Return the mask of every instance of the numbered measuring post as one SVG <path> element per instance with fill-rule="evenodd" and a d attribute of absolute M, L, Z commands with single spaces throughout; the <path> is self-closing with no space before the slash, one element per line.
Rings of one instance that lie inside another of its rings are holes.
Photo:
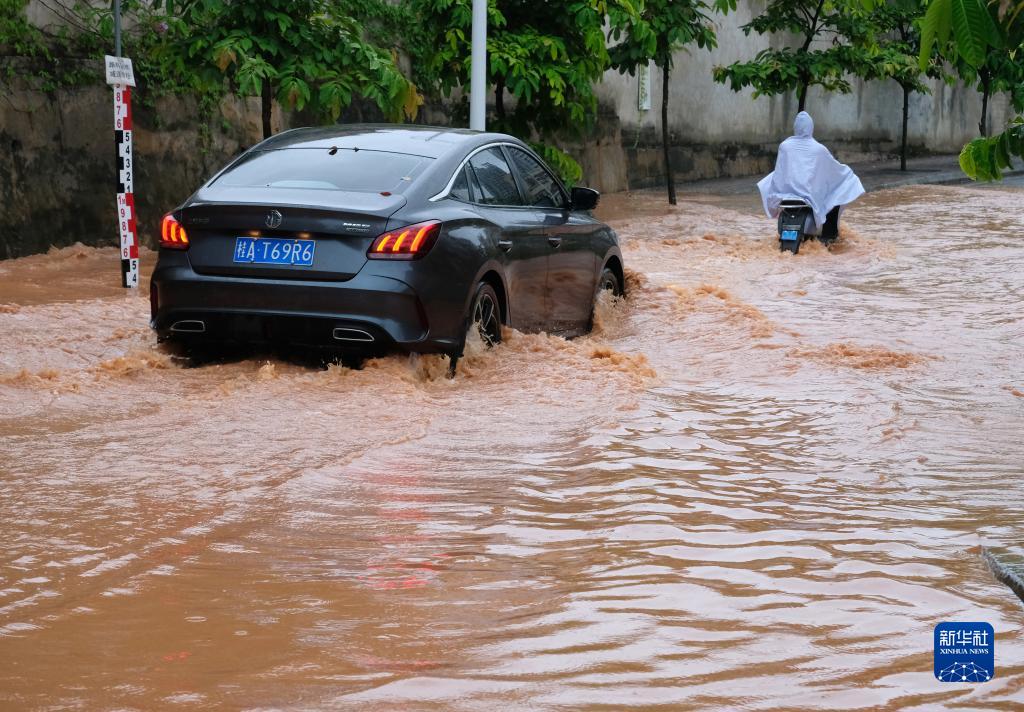
<path fill-rule="evenodd" d="M 137 288 L 139 280 L 139 242 L 137 234 L 133 179 L 133 166 L 134 160 L 132 134 L 131 88 L 135 83 L 130 59 L 106 56 L 107 82 L 112 85 L 114 97 L 114 127 L 116 150 L 117 189 L 116 201 L 121 263 L 122 287 Z"/>

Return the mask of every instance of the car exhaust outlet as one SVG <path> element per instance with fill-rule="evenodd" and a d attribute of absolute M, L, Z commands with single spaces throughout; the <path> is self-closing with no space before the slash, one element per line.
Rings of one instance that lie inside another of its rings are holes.
<path fill-rule="evenodd" d="M 335 328 L 333 331 L 333 338 L 336 340 L 350 342 L 362 342 L 366 343 L 375 341 L 374 337 L 369 333 L 361 329 L 347 328 Z"/>
<path fill-rule="evenodd" d="M 204 322 L 200 320 L 184 320 L 176 322 L 170 327 L 170 331 L 182 333 L 202 333 L 206 331 L 206 327 Z"/>

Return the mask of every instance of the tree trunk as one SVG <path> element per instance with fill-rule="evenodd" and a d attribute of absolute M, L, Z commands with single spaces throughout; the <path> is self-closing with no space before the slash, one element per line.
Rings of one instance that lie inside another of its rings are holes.
<path fill-rule="evenodd" d="M 907 150 L 908 128 L 909 102 L 910 88 L 906 86 L 902 86 L 903 94 L 902 125 L 901 145 L 900 154 L 900 171 L 907 171 Z"/>
<path fill-rule="evenodd" d="M 261 95 L 262 111 L 262 121 L 263 137 L 268 138 L 273 134 L 272 127 L 272 86 L 269 78 L 265 78 L 262 83 Z"/>
<path fill-rule="evenodd" d="M 495 90 L 495 112 L 498 126 L 498 130 L 504 130 L 504 120 L 506 115 L 504 103 L 505 83 L 504 77 L 500 77 L 496 79 Z"/>
<path fill-rule="evenodd" d="M 980 73 L 981 77 L 982 93 L 982 107 L 979 125 L 979 132 L 981 136 L 988 136 L 988 127 L 987 114 L 988 104 L 991 92 L 991 74 L 987 71 L 983 69 Z"/>
<path fill-rule="evenodd" d="M 669 92 L 670 66 L 668 59 L 662 68 L 663 80 L 663 87 L 661 112 L 664 164 L 667 186 L 668 200 L 671 205 L 676 205 L 677 201 L 674 180 L 674 175 L 670 155 L 668 114 Z"/>
<path fill-rule="evenodd" d="M 798 112 L 805 111 L 807 91 L 808 91 L 808 84 L 805 80 L 804 82 L 802 82 L 798 91 Z"/>

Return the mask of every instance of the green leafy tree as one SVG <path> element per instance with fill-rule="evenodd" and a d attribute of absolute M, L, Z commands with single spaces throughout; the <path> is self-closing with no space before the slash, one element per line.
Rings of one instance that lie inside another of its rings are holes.
<path fill-rule="evenodd" d="M 627 15 L 637 15 L 632 0 L 553 0 L 545 3 L 532 0 L 488 0 L 487 78 L 494 98 L 494 114 L 489 124 L 495 129 L 528 138 L 569 132 L 580 136 L 596 114 L 595 84 L 610 64 L 603 27 L 610 8 Z M 437 86 L 442 94 L 449 97 L 455 88 L 468 89 L 470 76 L 472 0 L 407 0 L 430 40 L 418 69 L 423 84 Z M 565 177 L 579 176 L 579 167 L 569 157 L 550 146 L 540 146 L 546 158 L 562 167 Z"/>
<path fill-rule="evenodd" d="M 919 62 L 921 43 L 919 21 L 924 9 L 921 0 L 889 0 L 875 5 L 869 19 L 875 34 L 867 48 L 866 60 L 860 64 L 862 76 L 866 79 L 892 79 L 900 86 L 902 93 L 902 113 L 900 151 L 900 168 L 907 171 L 907 156 L 909 103 L 912 93 L 928 93 L 929 89 L 923 78 L 940 78 L 944 76 L 939 58 L 933 54 L 930 61 L 922 68 Z"/>
<path fill-rule="evenodd" d="M 652 60 L 662 71 L 662 94 L 661 115 L 663 152 L 669 204 L 675 205 L 677 201 L 670 152 L 668 111 L 670 79 L 674 54 L 692 44 L 709 49 L 717 46 L 716 37 L 709 13 L 710 7 L 701 0 L 646 0 L 638 18 L 615 10 L 610 14 L 611 26 L 610 38 L 614 44 L 610 50 L 611 66 L 621 72 L 635 73 L 638 67 L 647 66 Z"/>
<path fill-rule="evenodd" d="M 1021 45 L 1013 43 L 1020 37 L 1020 24 L 1024 19 L 1024 2 L 1017 0 L 996 3 L 999 9 L 992 13 L 987 0 L 930 0 L 922 25 L 922 45 L 920 64 L 925 65 L 934 46 L 951 62 L 963 62 L 977 70 L 984 65 L 990 51 L 1002 52 L 1012 61 L 1020 61 Z M 960 166 L 968 176 L 977 180 L 999 180 L 1003 170 L 1012 167 L 1012 159 L 1024 157 L 1024 117 L 1018 115 L 1003 132 L 994 136 L 977 138 L 966 145 L 960 155 Z"/>
<path fill-rule="evenodd" d="M 357 97 L 374 102 L 389 119 L 413 118 L 420 101 L 416 88 L 400 71 L 393 52 L 369 42 L 354 10 L 361 8 L 323 0 L 187 0 L 183 4 L 167 0 L 169 31 L 161 56 L 169 71 L 189 77 L 197 90 L 220 85 L 226 80 L 237 94 L 261 97 L 263 136 L 272 135 L 272 99 L 297 110 L 308 107 L 333 120 Z"/>
<path fill-rule="evenodd" d="M 862 18 L 863 2 L 831 0 L 769 0 L 763 12 L 741 28 L 747 34 L 792 36 L 797 40 L 795 46 L 770 47 L 759 52 L 752 60 L 714 68 L 713 75 L 716 81 L 728 84 L 735 92 L 753 86 L 755 98 L 762 95 L 772 96 L 796 90 L 800 112 L 805 109 L 807 92 L 811 86 L 818 86 L 828 91 L 848 93 L 852 90 L 846 75 L 863 72 L 864 48 L 868 43 L 869 26 Z M 728 8 L 728 3 L 718 0 L 717 5 L 724 10 Z"/>
<path fill-rule="evenodd" d="M 991 2 L 987 8 L 994 25 L 1004 33 L 1002 45 L 997 47 L 988 46 L 982 63 L 975 68 L 961 56 L 954 57 L 953 63 L 957 72 L 966 84 L 975 86 L 981 95 L 982 104 L 979 125 L 979 133 L 983 136 L 989 135 L 989 104 L 992 96 L 999 93 L 1008 93 L 1015 109 L 1019 112 L 1024 111 L 1024 64 L 1019 56 L 1024 42 L 1024 22 L 1010 22 L 1000 28 L 999 5 Z"/>

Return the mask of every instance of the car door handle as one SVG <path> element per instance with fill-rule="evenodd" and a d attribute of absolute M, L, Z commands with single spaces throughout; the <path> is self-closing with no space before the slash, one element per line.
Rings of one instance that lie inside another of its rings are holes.
<path fill-rule="evenodd" d="M 498 244 L 499 248 L 506 252 L 510 250 L 513 246 L 512 240 L 508 239 L 499 239 Z"/>
<path fill-rule="evenodd" d="M 548 241 L 549 245 L 555 248 L 559 247 L 562 241 L 562 237 L 553 236 L 549 236 Z"/>

